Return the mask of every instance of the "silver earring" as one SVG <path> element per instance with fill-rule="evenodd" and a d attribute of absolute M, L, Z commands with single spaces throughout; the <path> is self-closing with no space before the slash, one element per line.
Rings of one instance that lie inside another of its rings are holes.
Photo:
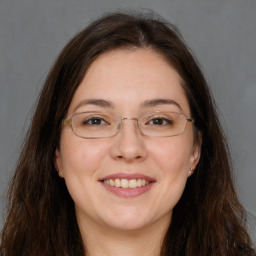
<path fill-rule="evenodd" d="M 190 169 L 191 173 L 193 170 L 193 168 L 191 166 Z"/>

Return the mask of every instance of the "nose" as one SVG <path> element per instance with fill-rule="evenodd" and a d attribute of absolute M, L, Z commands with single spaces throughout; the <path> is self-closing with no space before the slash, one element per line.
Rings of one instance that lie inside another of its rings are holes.
<path fill-rule="evenodd" d="M 127 162 L 138 161 L 143 161 L 146 157 L 147 153 L 145 145 L 145 140 L 143 136 L 141 134 L 138 127 L 137 126 L 137 119 L 135 118 L 123 118 L 120 129 L 118 133 L 114 138 L 113 136 L 113 144 L 111 148 L 110 153 L 112 157 L 113 158 L 117 160 L 122 160 Z"/>

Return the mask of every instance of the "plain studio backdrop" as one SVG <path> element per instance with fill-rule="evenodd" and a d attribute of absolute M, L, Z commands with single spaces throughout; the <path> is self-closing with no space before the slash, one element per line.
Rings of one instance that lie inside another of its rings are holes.
<path fill-rule="evenodd" d="M 26 131 L 31 119 L 32 110 L 49 69 L 60 51 L 71 38 L 91 21 L 103 13 L 126 9 L 137 10 L 151 9 L 178 27 L 184 38 L 201 65 L 216 101 L 220 118 L 230 146 L 234 167 L 235 179 L 239 197 L 250 215 L 256 216 L 256 98 L 256 0 L 94 0 L 0 0 L 0 210 L 1 214 L 0 229 L 5 215 L 5 200 L 8 184 L 13 173 L 14 169 Z M 252 231 L 256 232 L 255 225 Z"/>

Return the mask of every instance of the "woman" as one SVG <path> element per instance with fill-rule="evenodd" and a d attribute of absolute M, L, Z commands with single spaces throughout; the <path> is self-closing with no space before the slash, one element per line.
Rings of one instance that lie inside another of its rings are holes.
<path fill-rule="evenodd" d="M 198 255 L 256 255 L 245 227 L 245 212 L 238 200 L 233 184 L 228 151 L 215 111 L 214 104 L 204 78 L 196 62 L 173 26 L 149 16 L 114 13 L 95 21 L 71 40 L 61 53 L 46 80 L 10 187 L 8 216 L 2 234 L 1 255 L 137 255 Z"/>

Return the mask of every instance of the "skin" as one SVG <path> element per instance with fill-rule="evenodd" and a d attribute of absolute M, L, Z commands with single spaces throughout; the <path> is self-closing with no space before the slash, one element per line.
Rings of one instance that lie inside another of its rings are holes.
<path fill-rule="evenodd" d="M 160 138 L 151 138 L 143 136 L 138 130 L 135 121 L 126 120 L 118 134 L 112 138 L 98 139 L 84 139 L 76 136 L 70 127 L 66 126 L 62 128 L 60 143 L 60 148 L 56 150 L 55 164 L 59 171 L 60 177 L 64 178 L 68 189 L 74 201 L 78 223 L 87 251 L 91 255 L 159 255 L 162 239 L 170 223 L 173 209 L 179 200 L 181 196 L 188 178 L 193 172 L 189 168 L 195 169 L 200 157 L 200 143 L 195 142 L 193 136 L 193 126 L 189 121 L 183 134 L 174 137 Z M 161 56 L 153 51 L 144 49 L 128 50 L 121 49 L 108 52 L 103 54 L 93 62 L 86 73 L 73 98 L 66 117 L 70 118 L 73 114 L 86 111 L 110 111 L 118 114 L 123 117 L 138 117 L 141 113 L 158 110 L 183 111 L 186 116 L 190 118 L 190 109 L 183 89 L 181 85 L 181 78 L 172 66 Z M 136 197 L 127 198 L 121 197 L 107 190 L 98 180 L 103 177 L 116 173 L 124 173 L 129 174 L 138 173 L 152 177 L 156 181 L 149 191 Z M 163 104 L 147 107 L 141 107 L 142 102 L 154 99 L 170 99 L 179 104 L 180 108 L 173 104 Z M 111 102 L 114 108 L 103 107 L 92 104 L 79 104 L 86 99 L 103 99 Z"/>

